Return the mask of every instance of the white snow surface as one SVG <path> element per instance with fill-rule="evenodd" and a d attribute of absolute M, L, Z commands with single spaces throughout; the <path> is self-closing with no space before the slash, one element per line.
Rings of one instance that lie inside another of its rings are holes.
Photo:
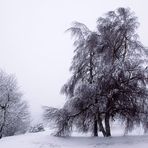
<path fill-rule="evenodd" d="M 33 133 L 29 133 L 22 135 L 7 137 L 0 139 L 0 148 L 148 148 L 148 136 L 144 135 L 146 136 L 115 136 L 108 138 L 98 137 L 82 136 L 62 137 L 55 137 L 51 135 L 50 134 L 49 132 L 45 131 L 46 132 Z"/>

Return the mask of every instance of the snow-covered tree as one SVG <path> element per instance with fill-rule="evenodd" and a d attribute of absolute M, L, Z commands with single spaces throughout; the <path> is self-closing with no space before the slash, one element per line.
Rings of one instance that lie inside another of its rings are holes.
<path fill-rule="evenodd" d="M 22 133 L 26 132 L 29 122 L 29 115 L 28 106 L 26 102 L 22 100 L 22 94 L 19 89 L 17 85 L 17 82 L 14 76 L 13 75 L 9 75 L 2 71 L 0 71 L 0 138 L 2 138 L 4 136 L 10 136 L 15 134 Z"/>
<path fill-rule="evenodd" d="M 77 88 L 80 83 L 91 87 L 94 83 L 96 79 L 97 69 L 99 65 L 98 66 L 99 59 L 97 55 L 97 52 L 100 38 L 96 32 L 93 32 L 88 29 L 85 25 L 81 23 L 75 22 L 72 27 L 67 30 L 70 31 L 75 38 L 74 44 L 75 48 L 76 48 L 74 52 L 75 54 L 73 58 L 72 65 L 70 68 L 71 73 L 72 71 L 72 76 L 68 82 L 64 85 L 62 89 L 62 93 L 66 94 L 69 99 L 75 97 L 75 92 L 74 94 L 75 88 Z M 98 136 L 97 116 L 94 112 L 94 115 L 92 116 L 94 119 L 92 122 L 93 126 L 93 130 L 92 131 L 94 136 Z M 97 103 L 97 98 L 93 97 L 93 99 L 91 96 L 91 102 Z"/>
<path fill-rule="evenodd" d="M 72 75 L 68 82 L 63 86 L 62 91 L 67 96 L 67 100 L 62 109 L 50 108 L 45 107 L 45 119 L 55 121 L 58 130 L 56 135 L 62 135 L 69 134 L 72 130 L 73 126 L 83 132 L 92 131 L 94 136 L 98 136 L 98 129 L 102 132 L 104 136 L 111 136 L 110 121 L 113 119 L 119 118 L 126 122 L 127 129 L 131 128 L 135 123 L 137 124 L 143 122 L 141 117 L 146 114 L 145 110 L 143 109 L 143 105 L 147 106 L 147 100 L 148 94 L 146 86 L 147 82 L 147 69 L 143 65 L 144 61 L 143 56 L 147 56 L 147 50 L 138 39 L 138 35 L 136 33 L 136 29 L 138 25 L 137 19 L 129 9 L 121 8 L 108 12 L 105 16 L 98 19 L 96 31 L 90 31 L 84 24 L 76 22 L 69 30 L 75 38 L 74 44 L 75 48 L 71 69 Z"/>

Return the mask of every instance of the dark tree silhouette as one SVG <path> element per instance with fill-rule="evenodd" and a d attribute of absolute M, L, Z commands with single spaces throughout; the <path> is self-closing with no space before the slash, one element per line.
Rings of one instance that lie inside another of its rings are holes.
<path fill-rule="evenodd" d="M 129 9 L 119 8 L 117 10 L 108 12 L 105 16 L 98 19 L 97 24 L 97 31 L 90 31 L 84 24 L 76 22 L 74 24 L 69 30 L 75 38 L 74 44 L 75 48 L 74 55 L 71 68 L 72 76 L 62 88 L 62 93 L 66 94 L 68 99 L 62 109 L 44 107 L 45 112 L 44 119 L 55 121 L 57 128 L 57 135 L 69 135 L 74 126 L 82 132 L 86 132 L 91 131 L 94 136 L 98 136 L 98 128 L 106 138 L 111 135 L 110 123 L 112 119 L 122 119 L 126 124 L 126 130 L 132 129 L 133 125 L 142 123 L 146 126 L 146 110 L 143 108 L 147 108 L 147 98 L 148 94 L 146 86 L 147 82 L 147 69 L 143 66 L 146 61 L 142 56 L 147 56 L 147 50 L 138 39 L 138 35 L 136 33 L 136 29 L 138 25 L 137 19 Z"/>

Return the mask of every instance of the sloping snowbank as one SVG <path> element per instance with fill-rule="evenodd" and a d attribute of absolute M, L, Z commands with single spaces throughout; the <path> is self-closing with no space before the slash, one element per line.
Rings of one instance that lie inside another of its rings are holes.
<path fill-rule="evenodd" d="M 64 138 L 54 137 L 49 134 L 49 132 L 45 131 L 47 132 L 34 133 L 30 133 L 23 135 L 10 137 L 2 138 L 0 141 L 0 148 L 96 148 L 94 147 L 99 148 L 147 148 L 148 146 L 148 136 L 123 136 L 107 138 L 99 137 L 100 138 L 86 137 L 70 137 Z"/>

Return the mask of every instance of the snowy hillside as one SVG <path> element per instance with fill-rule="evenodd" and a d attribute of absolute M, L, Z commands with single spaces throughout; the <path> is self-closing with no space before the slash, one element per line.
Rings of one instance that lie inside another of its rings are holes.
<path fill-rule="evenodd" d="M 3 148 L 126 148 L 147 148 L 148 146 L 148 136 L 124 136 L 108 138 L 98 137 L 100 138 L 86 137 L 71 137 L 63 138 L 55 137 L 51 136 L 48 132 L 41 132 L 39 133 L 34 133 L 17 136 L 2 138 L 0 141 L 0 147 Z"/>

